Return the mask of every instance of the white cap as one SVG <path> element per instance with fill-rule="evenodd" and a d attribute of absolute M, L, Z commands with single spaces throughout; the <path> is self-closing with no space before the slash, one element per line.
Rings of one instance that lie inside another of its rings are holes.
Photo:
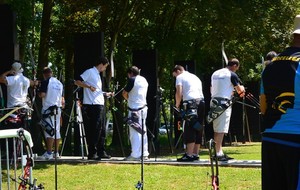
<path fill-rule="evenodd" d="M 293 34 L 300 34 L 300 15 L 297 15 L 294 20 L 294 29 Z"/>
<path fill-rule="evenodd" d="M 12 70 L 13 70 L 17 73 L 22 73 L 23 71 L 22 65 L 18 62 L 16 62 L 12 64 Z"/>

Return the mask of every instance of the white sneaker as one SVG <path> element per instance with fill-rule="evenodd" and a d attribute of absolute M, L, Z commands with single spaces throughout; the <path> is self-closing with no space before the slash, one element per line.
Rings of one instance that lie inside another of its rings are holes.
<path fill-rule="evenodd" d="M 60 158 L 60 156 L 58 152 L 54 153 L 52 153 L 53 157 L 54 158 L 58 158 L 56 159 Z"/>
<path fill-rule="evenodd" d="M 149 160 L 149 157 L 147 156 L 143 156 L 143 160 Z"/>
<path fill-rule="evenodd" d="M 140 158 L 136 158 L 131 156 L 127 156 L 129 157 L 124 158 L 124 161 L 140 161 Z"/>
<path fill-rule="evenodd" d="M 51 153 L 52 154 L 48 154 L 46 151 L 41 157 L 42 159 L 47 160 L 53 159 L 53 154 Z"/>

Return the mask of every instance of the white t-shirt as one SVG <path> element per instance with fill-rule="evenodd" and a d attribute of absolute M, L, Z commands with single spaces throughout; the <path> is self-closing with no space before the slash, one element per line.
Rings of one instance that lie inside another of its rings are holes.
<path fill-rule="evenodd" d="M 214 97 L 220 97 L 224 98 L 231 99 L 234 90 L 234 86 L 232 82 L 236 82 L 237 84 L 238 79 L 236 74 L 228 69 L 226 68 L 222 68 L 224 69 L 220 69 L 214 72 L 211 77 L 211 96 Z"/>
<path fill-rule="evenodd" d="M 100 74 L 96 67 L 94 67 L 85 71 L 80 75 L 82 79 L 83 79 L 85 83 L 97 89 L 93 92 L 90 89 L 86 88 L 83 89 L 84 95 L 83 100 L 83 104 L 89 104 L 100 105 L 104 105 L 104 98 L 102 88 L 102 83 L 101 79 Z"/>
<path fill-rule="evenodd" d="M 26 101 L 28 93 L 28 89 L 30 86 L 30 80 L 21 73 L 18 74 L 14 76 L 8 76 L 6 77 L 7 83 L 7 107 L 11 108 L 12 107 L 18 106 L 22 106 L 26 104 Z"/>
<path fill-rule="evenodd" d="M 63 86 L 61 82 L 57 79 L 53 77 L 52 76 L 49 80 L 49 82 L 47 88 L 46 96 L 43 99 L 43 110 L 45 110 L 49 108 L 50 106 L 57 105 L 55 106 L 61 107 L 62 105 L 62 100 Z"/>
<path fill-rule="evenodd" d="M 143 77 L 139 75 L 138 74 L 135 78 L 133 87 L 128 93 L 128 107 L 132 108 L 133 109 L 137 109 L 142 107 L 146 105 L 147 103 L 146 99 L 148 88 L 148 84 L 147 80 Z"/>
<path fill-rule="evenodd" d="M 176 85 L 182 86 L 182 89 L 183 101 L 188 100 L 196 99 L 200 99 L 204 98 L 203 92 L 202 89 L 202 83 L 200 79 L 195 75 L 186 71 L 185 71 L 176 77 Z"/>

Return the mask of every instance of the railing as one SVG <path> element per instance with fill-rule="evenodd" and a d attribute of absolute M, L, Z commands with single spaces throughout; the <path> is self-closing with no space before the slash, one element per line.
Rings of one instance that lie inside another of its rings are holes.
<path fill-rule="evenodd" d="M 36 180 L 32 178 L 32 169 L 34 165 L 34 160 L 32 156 L 32 150 L 33 144 L 32 139 L 30 133 L 22 128 L 17 129 L 12 129 L 0 130 L 0 138 L 1 142 L 0 151 L 0 168 L 1 172 L 0 177 L 1 181 L 0 182 L 0 190 L 2 190 L 5 185 L 5 179 L 6 181 L 6 186 L 8 190 L 10 190 L 11 186 L 14 186 L 13 189 L 23 190 L 28 189 L 32 190 L 45 189 L 41 186 L 43 185 L 35 186 Z M 21 175 L 17 176 L 17 172 L 21 171 Z"/>

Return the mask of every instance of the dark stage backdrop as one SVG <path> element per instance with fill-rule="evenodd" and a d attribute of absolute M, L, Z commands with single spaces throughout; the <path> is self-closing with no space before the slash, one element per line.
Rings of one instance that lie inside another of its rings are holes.
<path fill-rule="evenodd" d="M 93 33 L 81 33 L 75 34 L 74 39 L 74 47 L 75 45 L 74 58 L 75 67 L 74 70 L 74 76 L 75 78 L 79 76 L 81 74 L 87 69 L 93 67 L 95 62 L 100 56 L 104 56 L 104 33 L 102 32 L 97 32 Z"/>
<path fill-rule="evenodd" d="M 15 59 L 18 59 L 18 56 L 15 50 L 17 50 L 17 46 L 16 39 L 16 17 L 10 6 L 6 4 L 2 4 L 1 6 L 0 4 L 0 74 L 1 74 L 10 69 L 11 69 L 11 66 Z M 3 88 L 3 94 L 6 101 L 6 86 L 2 84 L 1 83 L 2 90 Z"/>

